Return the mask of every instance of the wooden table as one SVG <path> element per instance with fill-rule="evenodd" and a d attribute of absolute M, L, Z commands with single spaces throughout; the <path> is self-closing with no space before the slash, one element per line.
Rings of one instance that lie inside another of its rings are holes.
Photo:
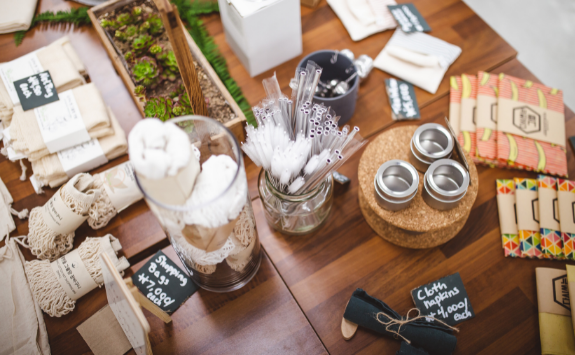
<path fill-rule="evenodd" d="M 495 195 L 495 179 L 535 175 L 519 171 L 479 168 L 480 188 L 478 197 L 466 226 L 453 240 L 442 246 L 427 250 L 410 250 L 397 247 L 378 237 L 363 219 L 357 201 L 357 170 L 360 154 L 356 154 L 339 171 L 353 179 L 348 189 L 336 194 L 331 215 L 323 228 L 314 234 L 302 237 L 287 237 L 271 231 L 264 219 L 261 203 L 257 197 L 256 180 L 259 169 L 247 159 L 246 168 L 260 237 L 265 253 L 260 271 L 249 284 L 240 290 L 226 294 L 214 294 L 202 290 L 193 295 L 173 316 L 173 323 L 168 326 L 144 310 L 152 330 L 150 336 L 154 353 L 286 353 L 305 354 L 332 353 L 337 354 L 362 353 L 395 354 L 400 342 L 360 329 L 351 341 L 343 341 L 339 328 L 344 307 L 354 288 L 361 287 L 402 313 L 413 306 L 409 292 L 412 288 L 454 272 L 460 272 L 477 316 L 461 324 L 456 353 L 539 353 L 539 343 L 534 268 L 540 266 L 563 267 L 561 262 L 505 259 L 501 249 Z M 538 81 L 514 58 L 517 53 L 463 2 L 454 0 L 413 0 L 415 4 L 431 26 L 433 35 L 462 47 L 463 53 L 449 69 L 436 94 L 432 95 L 415 88 L 423 122 L 440 122 L 448 113 L 448 76 L 465 72 L 472 74 L 480 70 L 501 72 Z M 287 84 L 302 56 L 316 50 L 349 48 L 356 54 L 377 55 L 391 35 L 391 31 L 377 34 L 359 42 L 352 42 L 344 27 L 324 0 L 314 10 L 302 6 L 303 55 L 252 79 L 225 41 L 219 15 L 205 16 L 204 22 L 227 60 L 231 73 L 252 105 L 265 97 L 261 80 L 276 71 L 283 90 L 288 93 Z M 115 72 L 92 27 L 69 30 L 59 27 L 42 27 L 29 31 L 21 46 L 15 48 L 12 35 L 0 35 L 0 62 L 10 60 L 48 44 L 67 33 L 87 68 L 91 78 L 128 133 L 140 116 L 126 89 Z M 126 275 L 131 275 L 157 250 L 162 249 L 174 260 L 179 263 L 161 228 L 142 200 L 121 213 L 104 229 L 94 232 L 85 224 L 76 232 L 75 247 L 87 237 L 111 233 L 119 238 L 132 265 Z M 79 300 L 74 311 L 63 318 L 45 317 L 53 354 L 88 354 L 89 349 L 75 328 L 107 303 L 105 291 L 99 288 Z M 356 112 L 349 124 L 360 126 L 364 137 L 373 137 L 393 124 L 383 82 L 389 75 L 375 69 L 367 82 L 360 88 Z M 0 175 L 15 200 L 14 209 L 32 208 L 43 204 L 55 192 L 48 188 L 45 195 L 36 195 L 28 181 L 20 182 L 20 166 L 0 156 Z M 79 5 L 61 0 L 40 0 L 39 11 L 68 9 Z M 572 111 L 567 110 L 567 134 L 575 135 L 575 122 Z M 17 221 L 16 235 L 28 233 L 27 221 Z M 569 172 L 575 173 L 574 153 L 568 148 Z M 123 157 L 94 171 L 102 171 L 128 158 Z M 24 249 L 25 256 L 29 261 L 34 257 Z"/>

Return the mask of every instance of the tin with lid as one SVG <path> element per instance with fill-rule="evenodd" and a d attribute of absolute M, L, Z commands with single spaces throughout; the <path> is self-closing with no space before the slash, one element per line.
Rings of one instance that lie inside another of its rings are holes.
<path fill-rule="evenodd" d="M 442 159 L 431 164 L 425 173 L 423 187 L 422 196 L 424 200 L 429 206 L 438 210 L 448 210 L 457 206 L 463 198 L 468 190 L 470 179 L 468 171 L 457 161 L 450 159 Z"/>
<path fill-rule="evenodd" d="M 423 173 L 437 160 L 450 158 L 454 147 L 454 139 L 450 132 L 443 126 L 435 123 L 430 123 L 419 126 L 412 137 L 410 144 L 410 161 L 417 169 Z"/>
<path fill-rule="evenodd" d="M 419 177 L 417 170 L 410 164 L 402 160 L 390 160 L 380 166 L 374 179 L 375 193 L 375 197 L 377 202 L 382 208 L 393 211 L 398 211 L 408 207 L 418 191 Z"/>

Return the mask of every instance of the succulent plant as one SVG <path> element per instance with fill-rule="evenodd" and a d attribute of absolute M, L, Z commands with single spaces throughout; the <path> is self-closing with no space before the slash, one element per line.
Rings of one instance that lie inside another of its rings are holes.
<path fill-rule="evenodd" d="M 131 51 L 129 51 L 124 54 L 124 59 L 129 63 L 133 63 L 135 59 L 134 53 Z"/>
<path fill-rule="evenodd" d="M 188 97 L 187 92 L 184 91 L 181 95 L 174 99 L 174 104 L 172 110 L 174 117 L 178 117 L 184 115 L 189 115 L 194 113 L 189 100 L 189 95 Z"/>
<path fill-rule="evenodd" d="M 147 52 L 150 47 L 154 44 L 154 42 L 151 36 L 147 35 L 140 35 L 134 39 L 132 43 L 132 47 L 136 53 L 141 54 L 143 54 Z"/>
<path fill-rule="evenodd" d="M 145 101 L 146 97 L 146 89 L 143 85 L 139 85 L 134 88 L 134 93 L 140 100 L 141 101 Z"/>
<path fill-rule="evenodd" d="M 122 13 L 116 17 L 116 21 L 120 27 L 132 24 L 134 21 L 133 17 L 128 13 Z"/>
<path fill-rule="evenodd" d="M 115 34 L 115 38 L 116 38 L 121 41 L 124 42 L 128 39 L 128 34 L 127 36 L 126 32 L 120 30 L 116 30 Z"/>
<path fill-rule="evenodd" d="M 158 118 L 163 121 L 167 120 L 174 117 L 172 110 L 173 102 L 172 98 L 154 97 L 148 100 L 145 104 L 144 109 L 144 113 L 146 117 L 153 117 Z"/>
<path fill-rule="evenodd" d="M 179 71 L 175 55 L 173 51 L 165 51 L 155 57 L 160 61 L 160 64 L 163 68 L 162 77 L 171 81 L 175 81 L 179 74 Z"/>
<path fill-rule="evenodd" d="M 150 53 L 156 55 L 162 53 L 163 49 L 161 45 L 157 44 L 155 44 L 151 46 L 149 50 Z"/>
<path fill-rule="evenodd" d="M 132 10 L 132 15 L 135 17 L 140 16 L 142 13 L 142 8 L 138 6 L 135 6 Z"/>
<path fill-rule="evenodd" d="M 137 35 L 138 33 L 138 27 L 134 25 L 129 25 L 125 30 L 126 35 L 129 37 L 133 37 Z"/>
<path fill-rule="evenodd" d="M 156 14 L 150 14 L 149 16 L 144 22 L 141 27 L 144 27 L 149 34 L 152 35 L 156 36 L 162 33 L 164 29 L 162 21 L 160 17 Z"/>
<path fill-rule="evenodd" d="M 160 67 L 159 69 L 156 62 L 153 58 L 146 56 L 140 57 L 142 58 L 137 59 L 132 69 L 133 77 L 136 83 L 140 84 L 147 88 L 152 88 L 156 86 L 160 80 L 159 73 L 160 75 Z"/>
<path fill-rule="evenodd" d="M 100 23 L 103 28 L 108 29 L 117 29 L 119 26 L 117 22 L 113 20 L 102 19 Z"/>

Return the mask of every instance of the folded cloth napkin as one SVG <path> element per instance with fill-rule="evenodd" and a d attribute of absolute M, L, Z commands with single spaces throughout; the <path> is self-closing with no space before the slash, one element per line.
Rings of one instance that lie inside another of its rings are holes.
<path fill-rule="evenodd" d="M 13 199 L 2 180 L 0 178 L 0 242 L 10 233 L 15 230 L 16 227 L 12 215 L 18 216 L 21 220 L 28 216 L 28 211 L 29 210 L 25 209 L 20 212 L 17 211 L 12 208 Z"/>
<path fill-rule="evenodd" d="M 70 178 L 66 173 L 57 152 L 44 157 L 32 163 L 32 168 L 36 179 L 44 186 L 56 187 L 61 185 Z M 109 108 L 108 111 L 113 130 L 113 134 L 105 137 L 99 138 L 97 140 L 107 160 L 112 160 L 126 153 L 127 151 L 127 140 L 124 132 L 111 110 Z"/>
<path fill-rule="evenodd" d="M 24 258 L 17 245 L 15 239 L 9 239 L 0 250 L 0 277 L 3 281 L 0 291 L 0 320 L 0 354 L 15 354 L 50 355 L 50 350 L 48 336 L 42 312 L 30 289 L 30 285 L 25 273 Z"/>
<path fill-rule="evenodd" d="M 35 110 L 23 111 L 21 106 L 16 106 L 10 127 L 11 141 L 9 142 L 13 149 L 27 155 L 29 161 L 34 162 L 50 154 L 50 153 L 44 141 L 38 121 Z M 71 90 L 79 110 L 80 115 L 90 138 L 99 138 L 110 135 L 114 133 L 105 104 L 98 90 L 94 84 L 90 83 Z M 59 101 L 47 105 L 62 105 Z M 59 122 L 53 122 L 53 126 Z"/>
<path fill-rule="evenodd" d="M 36 8 L 37 0 L 6 0 L 1 2 L 0 21 L 0 34 L 28 30 L 31 24 Z"/>
<path fill-rule="evenodd" d="M 401 316 L 382 301 L 369 295 L 363 290 L 358 287 L 353 293 L 351 298 L 348 303 L 343 317 L 349 321 L 384 335 L 396 337 L 410 342 L 411 345 L 423 349 L 432 355 L 446 355 L 451 354 L 454 350 L 457 342 L 456 337 L 452 334 L 455 328 L 453 328 L 432 318 L 424 317 L 418 317 L 407 319 Z"/>
<path fill-rule="evenodd" d="M 436 92 L 438 87 L 448 68 L 458 57 L 461 53 L 461 48 L 429 35 L 419 32 L 415 32 L 408 34 L 404 33 L 401 29 L 397 29 L 387 44 L 374 61 L 374 66 L 388 73 L 411 83 L 433 94 Z"/>
<path fill-rule="evenodd" d="M 344 25 L 353 41 L 358 41 L 376 33 L 397 27 L 397 25 L 393 17 L 387 8 L 387 5 L 394 5 L 397 3 L 393 0 L 327 0 L 328 3 L 337 15 Z"/>
<path fill-rule="evenodd" d="M 80 73 L 85 73 L 85 68 L 79 59 L 77 54 L 71 45 L 68 38 L 65 37 L 43 48 L 39 49 L 35 54 L 43 71 L 48 70 L 55 85 L 58 92 L 62 92 L 79 86 L 85 83 L 85 80 Z M 20 103 L 14 104 L 11 97 L 3 80 L 0 80 L 0 116 L 5 126 L 9 126 L 13 112 L 14 105 L 19 107 Z M 30 72 L 23 76 L 11 78 L 14 80 L 18 80 L 24 77 L 34 74 L 34 72 Z"/>

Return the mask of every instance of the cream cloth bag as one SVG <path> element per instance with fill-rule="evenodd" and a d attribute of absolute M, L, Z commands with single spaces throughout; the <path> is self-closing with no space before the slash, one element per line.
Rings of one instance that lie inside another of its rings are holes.
<path fill-rule="evenodd" d="M 0 338 L 0 354 L 16 354 L 49 355 L 50 351 L 48 336 L 41 309 L 32 294 L 28 280 L 25 273 L 24 264 L 24 259 L 14 239 L 7 239 L 4 247 L 0 248 L 0 277 L 2 281 L 0 289 Z"/>
<path fill-rule="evenodd" d="M 43 138 L 36 115 L 34 110 L 23 111 L 21 106 L 15 107 L 10 127 L 11 141 L 8 143 L 17 151 L 27 155 L 29 161 L 34 162 L 50 154 Z M 94 84 L 90 83 L 71 90 L 77 104 L 80 115 L 88 133 L 91 138 L 99 138 L 110 135 L 114 133 L 106 106 L 98 90 Z"/>
<path fill-rule="evenodd" d="M 28 30 L 31 24 L 36 7 L 37 0 L 5 0 L 1 2 L 0 21 L 0 33 L 7 33 Z"/>
<path fill-rule="evenodd" d="M 43 69 L 49 71 L 58 92 L 62 92 L 76 87 L 85 84 L 85 80 L 81 75 L 80 71 L 85 73 L 85 69 L 75 51 L 69 43 L 69 39 L 65 37 L 39 50 L 35 53 Z M 4 82 L 0 79 L 0 116 L 5 126 L 9 126 L 12 118 L 14 105 L 9 95 Z M 0 8 L 0 13 L 4 10 Z M 12 2 L 16 3 L 21 0 Z M 16 106 L 20 106 L 19 102 Z"/>
<path fill-rule="evenodd" d="M 44 186 L 56 187 L 61 185 L 69 179 L 60 161 L 57 152 L 44 157 L 39 160 L 32 163 L 32 168 L 36 179 Z M 112 135 L 97 139 L 107 159 L 112 160 L 126 153 L 128 146 L 126 137 L 124 132 L 110 109 L 107 109 L 114 132 Z"/>

